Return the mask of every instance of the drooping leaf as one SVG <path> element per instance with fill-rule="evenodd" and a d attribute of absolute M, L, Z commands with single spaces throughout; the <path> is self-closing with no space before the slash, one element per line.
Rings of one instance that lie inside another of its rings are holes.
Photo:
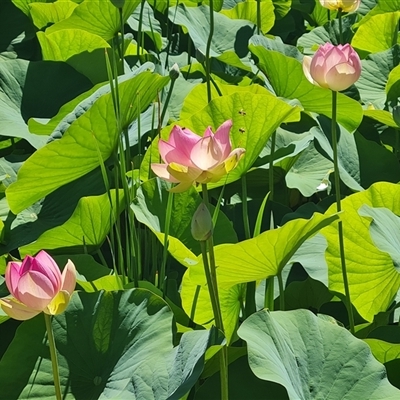
<path fill-rule="evenodd" d="M 57 188 L 82 176 L 100 165 L 99 152 L 103 161 L 108 159 L 115 149 L 119 133 L 117 127 L 111 94 L 105 94 L 99 98 L 91 108 L 72 123 L 62 138 L 49 144 L 32 155 L 21 168 L 18 174 L 18 180 L 7 188 L 7 198 L 12 212 L 17 213 L 53 191 Z M 169 77 L 162 77 L 149 72 L 145 72 L 133 78 L 120 84 L 119 87 L 122 127 L 126 129 L 153 100 L 159 90 L 167 84 Z M 137 99 L 137 95 L 141 97 L 140 108 Z"/>
<path fill-rule="evenodd" d="M 108 398 L 155 399 L 179 399 L 188 392 L 200 375 L 204 364 L 204 354 L 209 346 L 221 343 L 221 339 L 216 336 L 216 331 L 194 331 L 183 334 L 179 346 L 173 348 L 173 313 L 161 298 L 144 289 L 136 289 L 116 292 L 78 293 L 74 294 L 65 313 L 54 317 L 53 326 L 59 362 L 62 391 L 69 398 Z M 33 384 L 37 397 L 50 400 L 54 398 L 54 389 L 49 350 L 43 341 L 44 333 L 43 316 L 39 316 L 22 324 L 13 342 L 1 360 L 0 379 L 1 385 L 9 400 L 31 398 Z M 22 356 L 26 362 L 19 363 Z"/>
<path fill-rule="evenodd" d="M 362 341 L 353 337 L 347 330 L 337 325 L 333 318 L 324 316 L 316 316 L 308 310 L 299 310 L 286 312 L 262 310 L 252 315 L 243 323 L 238 332 L 239 336 L 247 342 L 249 364 L 254 374 L 261 379 L 278 383 L 285 387 L 291 400 L 304 399 L 304 400 L 322 398 L 336 399 L 348 397 L 356 399 L 382 400 L 397 399 L 400 395 L 400 391 L 391 385 L 387 379 L 384 366 L 374 359 L 368 346 Z"/>
<path fill-rule="evenodd" d="M 119 198 L 120 204 L 116 204 L 116 194 L 114 190 L 111 194 L 112 206 L 107 194 L 90 197 L 82 197 L 79 201 L 75 210 L 71 217 L 62 225 L 46 231 L 34 242 L 19 248 L 21 256 L 28 255 L 33 255 L 43 249 L 56 251 L 65 253 L 67 247 L 67 251 L 81 253 L 87 248 L 90 252 L 100 247 L 119 213 L 123 199 L 123 191 L 120 190 Z"/>
<path fill-rule="evenodd" d="M 254 238 L 243 241 L 232 245 L 228 244 L 224 245 L 216 246 L 215 253 L 217 267 L 218 282 L 221 287 L 230 287 L 236 284 L 261 280 L 276 275 L 288 264 L 290 259 L 305 241 L 314 235 L 324 227 L 331 224 L 338 219 L 338 215 L 332 215 L 328 217 L 321 214 L 315 213 L 310 220 L 298 219 L 288 222 L 280 228 L 264 232 Z M 190 277 L 196 284 L 201 278 L 200 271 L 200 267 L 197 265 L 190 268 Z"/>
<path fill-rule="evenodd" d="M 86 51 L 91 52 L 96 49 L 103 48 L 109 48 L 110 46 L 106 41 L 99 36 L 80 29 L 64 29 L 48 34 L 42 32 L 38 32 L 37 35 L 42 49 L 43 59 L 55 61 L 66 61 L 73 56 Z"/>

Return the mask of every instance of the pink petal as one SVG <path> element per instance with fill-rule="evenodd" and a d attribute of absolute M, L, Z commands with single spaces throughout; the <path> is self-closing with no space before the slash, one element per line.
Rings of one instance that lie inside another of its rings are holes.
<path fill-rule="evenodd" d="M 333 68 L 337 65 L 342 63 L 346 63 L 348 61 L 346 56 L 345 55 L 339 48 L 334 46 L 325 56 L 325 67 L 326 73 L 332 68 Z"/>
<path fill-rule="evenodd" d="M 53 285 L 57 288 L 57 292 L 61 287 L 61 273 L 59 268 L 57 264 L 54 260 L 49 254 L 42 250 L 35 256 L 32 265 L 32 269 L 36 271 L 40 272 L 47 276 L 53 283 Z"/>
<path fill-rule="evenodd" d="M 6 285 L 11 294 L 15 297 L 15 291 L 18 285 L 18 284 L 20 277 L 21 265 L 23 264 L 20 262 L 9 262 L 6 269 L 5 273 L 5 277 Z"/>
<path fill-rule="evenodd" d="M 76 284 L 76 269 L 72 261 L 70 260 L 69 259 L 63 271 L 62 276 L 62 289 L 63 291 L 67 291 L 70 295 L 74 292 Z"/>
<path fill-rule="evenodd" d="M 12 318 L 18 320 L 26 320 L 32 318 L 40 313 L 42 311 L 33 310 L 20 303 L 12 298 L 4 298 L 0 299 L 0 303 L 1 307 L 6 314 Z"/>
<path fill-rule="evenodd" d="M 174 162 L 178 163 L 182 165 L 190 166 L 192 164 L 190 158 L 186 154 L 186 150 L 180 147 L 173 147 L 170 143 L 163 141 L 165 140 L 160 140 L 158 145 L 160 154 L 163 161 L 167 164 Z"/>
<path fill-rule="evenodd" d="M 43 310 L 58 292 L 57 288 L 55 288 L 49 278 L 41 273 L 36 271 L 32 271 L 25 274 L 20 280 L 15 295 L 16 299 L 23 303 L 28 307 L 35 310 Z"/>
<path fill-rule="evenodd" d="M 187 159 L 190 159 L 190 155 L 191 151 L 194 146 L 201 138 L 190 130 L 186 128 L 183 129 L 175 124 L 170 134 L 169 141 L 168 139 L 169 144 L 178 149 L 185 155 Z"/>
<path fill-rule="evenodd" d="M 214 136 L 214 133 L 212 131 L 210 126 L 208 126 L 203 136 L 204 137 L 210 137 Z"/>
<path fill-rule="evenodd" d="M 312 59 L 310 65 L 310 74 L 313 80 L 314 81 L 319 85 L 323 87 L 327 87 L 325 80 L 325 76 L 327 72 L 326 69 L 325 60 L 325 56 L 322 54 L 317 52 Z"/>
<path fill-rule="evenodd" d="M 190 158 L 195 166 L 202 170 L 206 170 L 210 169 L 214 167 L 218 164 L 223 161 L 222 156 L 222 150 L 215 138 L 211 137 L 205 137 L 200 140 L 193 148 Z"/>
<path fill-rule="evenodd" d="M 162 164 L 152 163 L 151 166 L 152 171 L 160 178 L 169 182 L 176 183 L 180 182 L 170 174 L 167 169 L 168 165 L 166 164 Z"/>
<path fill-rule="evenodd" d="M 302 64 L 304 74 L 310 83 L 318 85 L 314 80 L 311 75 L 310 72 L 310 67 L 312 59 L 312 57 L 306 56 L 304 56 Z"/>
<path fill-rule="evenodd" d="M 227 120 L 218 128 L 214 136 L 214 139 L 218 142 L 220 147 L 222 150 L 222 159 L 224 159 L 228 157 L 230 152 L 231 152 L 230 131 L 233 125 L 232 120 Z"/>
<path fill-rule="evenodd" d="M 352 84 L 356 82 L 359 77 L 356 70 L 352 66 L 347 63 L 343 63 L 336 66 L 329 71 L 326 77 L 327 83 L 330 89 L 335 91 L 339 91 L 344 90 L 351 86 Z"/>

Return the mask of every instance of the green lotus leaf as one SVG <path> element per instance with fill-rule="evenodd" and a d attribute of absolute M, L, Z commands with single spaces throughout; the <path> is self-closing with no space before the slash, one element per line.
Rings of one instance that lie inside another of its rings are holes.
<path fill-rule="evenodd" d="M 178 346 L 173 347 L 173 313 L 162 298 L 142 289 L 121 291 L 88 293 L 80 292 L 74 294 L 66 311 L 53 319 L 53 327 L 58 356 L 60 373 L 61 389 L 65 398 L 127 399 L 178 400 L 188 392 L 199 377 L 203 368 L 205 351 L 211 346 L 220 344 L 221 340 L 216 331 L 195 331 L 184 333 Z M 0 363 L 0 383 L 9 400 L 32 398 L 32 386 L 37 397 L 43 399 L 54 399 L 54 385 L 49 350 L 45 338 L 44 316 L 40 315 L 21 324 L 14 339 Z M 20 363 L 22 357 L 26 362 Z"/>
<path fill-rule="evenodd" d="M 34 24 L 37 28 L 41 29 L 45 27 L 50 23 L 54 24 L 63 20 L 67 18 L 71 15 L 73 11 L 78 5 L 76 2 L 70 1 L 58 1 L 53 3 L 33 2 L 29 4 L 30 15 Z"/>
<path fill-rule="evenodd" d="M 113 5 L 111 1 L 86 0 L 75 8 L 71 16 L 53 25 L 46 30 L 47 34 L 66 29 L 80 29 L 99 36 L 108 41 L 116 35 L 120 28 L 120 19 L 119 10 Z M 125 22 L 139 4 L 140 4 L 140 0 L 125 0 L 122 12 L 122 17 Z"/>
<path fill-rule="evenodd" d="M 384 366 L 374 359 L 368 346 L 361 340 L 354 337 L 345 328 L 338 326 L 334 318 L 321 315 L 317 316 L 307 310 L 269 312 L 268 310 L 262 310 L 250 316 L 241 326 L 238 331 L 238 335 L 247 342 L 249 364 L 254 374 L 260 379 L 279 383 L 285 387 L 291 400 L 303 399 L 308 400 L 320 398 L 329 399 L 339 399 L 344 398 L 378 400 L 394 400 L 399 398 L 400 391 L 389 383 Z"/>
<path fill-rule="evenodd" d="M 330 90 L 318 87 L 310 83 L 305 76 L 300 61 L 276 51 L 268 50 L 261 46 L 249 45 L 250 50 L 258 59 L 258 66 L 268 77 L 275 91 L 277 96 L 283 97 L 287 99 L 297 99 L 301 104 L 305 111 L 314 112 L 332 117 L 332 94 Z M 362 109 L 360 104 L 344 95 L 339 93 L 337 101 L 337 121 L 350 131 L 352 131 L 358 127 L 362 119 Z"/>
<path fill-rule="evenodd" d="M 360 26 L 355 34 L 351 43 L 354 48 L 369 53 L 375 53 L 387 50 L 397 43 L 398 22 L 400 17 L 400 12 L 389 12 L 372 16 L 368 21 L 360 25 Z"/>
<path fill-rule="evenodd" d="M 14 213 L 18 213 L 30 205 L 39 200 L 59 187 L 80 177 L 91 171 L 100 165 L 100 159 L 107 160 L 111 155 L 116 147 L 119 134 L 115 117 L 114 108 L 111 94 L 109 93 L 100 97 L 87 112 L 83 114 L 72 123 L 61 139 L 50 143 L 33 154 L 24 164 L 19 171 L 17 181 L 9 186 L 6 193 L 10 208 Z M 162 77 L 146 71 L 131 79 L 119 84 L 120 104 L 122 123 L 122 128 L 128 128 L 129 124 L 151 103 L 158 93 L 169 81 L 169 77 Z M 138 94 L 140 98 L 140 108 L 137 99 Z"/>
<path fill-rule="evenodd" d="M 91 52 L 97 49 L 104 48 L 110 48 L 110 45 L 103 39 L 99 36 L 80 29 L 64 29 L 48 34 L 41 32 L 37 32 L 37 36 L 42 49 L 43 59 L 55 61 L 66 61 L 73 56 L 86 51 Z"/>
<path fill-rule="evenodd" d="M 400 274 L 396 269 L 389 254 L 380 250 L 374 242 L 371 236 L 371 217 L 364 217 L 360 215 L 360 208 L 365 205 L 373 208 L 382 207 L 389 209 L 396 215 L 400 215 L 400 206 L 398 201 L 400 194 L 400 185 L 383 182 L 379 182 L 372 185 L 368 190 L 348 196 L 342 202 L 342 215 L 347 272 L 351 301 L 358 312 L 365 320 L 371 322 L 376 314 L 382 311 L 386 311 L 396 294 L 400 286 Z M 320 232 L 326 237 L 328 244 L 326 255 L 329 271 L 329 288 L 333 291 L 344 294 L 343 280 L 338 241 L 338 235 L 336 227 L 328 226 Z M 336 203 L 327 210 L 328 215 L 336 211 Z"/>
<path fill-rule="evenodd" d="M 291 258 L 305 241 L 314 235 L 324 227 L 331 224 L 339 218 L 337 214 L 328 216 L 323 215 L 315 212 L 313 216 L 310 220 L 300 219 L 296 219 L 288 222 L 281 227 L 276 229 L 264 232 L 254 238 L 243 241 L 236 244 L 226 244 L 215 247 L 215 253 L 219 286 L 227 288 L 237 284 L 265 279 L 271 276 L 276 276 L 288 263 Z M 199 264 L 190 268 L 190 278 L 195 283 L 201 284 L 202 280 L 201 275 L 203 273 Z"/>
<path fill-rule="evenodd" d="M 111 191 L 111 198 L 113 202 L 113 206 L 111 206 L 108 194 L 104 194 L 99 196 L 83 197 L 80 199 L 75 210 L 72 215 L 63 225 L 47 230 L 33 243 L 20 247 L 20 251 L 21 257 L 27 255 L 33 255 L 43 249 L 66 253 L 65 252 L 66 247 L 71 252 L 81 253 L 86 250 L 93 251 L 98 249 L 105 239 L 111 228 L 111 223 L 114 223 L 123 203 L 123 191 L 120 189 L 119 198 L 120 204 L 116 205 L 116 196 L 115 191 Z"/>
<path fill-rule="evenodd" d="M 240 160 L 238 165 L 227 177 L 223 177 L 219 182 L 210 184 L 210 188 L 221 186 L 225 183 L 236 181 L 250 169 L 273 133 L 280 124 L 298 114 L 298 109 L 273 96 L 262 94 L 255 94 L 246 91 L 215 98 L 203 109 L 185 120 L 179 121 L 179 125 L 188 128 L 202 136 L 206 129 L 210 125 L 214 132 L 224 121 L 231 119 L 234 123 L 231 132 L 232 149 L 242 147 L 246 149 L 246 153 Z M 141 176 L 145 181 L 149 176 L 150 162 L 158 162 L 159 156 L 157 145 L 159 140 L 155 139 L 146 154 L 141 166 Z M 167 139 L 172 128 L 172 124 L 161 131 L 161 137 Z M 258 113 L 261 108 L 263 113 Z M 270 116 L 265 119 L 265 115 Z"/>
<path fill-rule="evenodd" d="M 257 1 L 249 1 L 247 2 L 237 3 L 234 8 L 221 10 L 221 13 L 227 16 L 232 19 L 239 19 L 251 21 L 255 26 L 257 23 Z M 260 29 L 264 34 L 268 32 L 273 26 L 275 21 L 274 8 L 273 4 L 271 0 L 267 0 L 260 2 L 261 21 L 261 25 Z"/>

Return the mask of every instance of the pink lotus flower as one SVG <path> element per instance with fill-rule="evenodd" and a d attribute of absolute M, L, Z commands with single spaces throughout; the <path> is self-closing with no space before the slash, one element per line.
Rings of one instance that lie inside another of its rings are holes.
<path fill-rule="evenodd" d="M 362 0 L 320 0 L 320 4 L 324 7 L 328 9 L 333 11 L 341 9 L 342 11 L 347 12 L 351 12 L 355 11 L 359 8 L 361 1 Z"/>
<path fill-rule="evenodd" d="M 76 272 L 74 264 L 69 260 L 64 269 L 62 274 L 54 260 L 44 251 L 40 251 L 36 257 L 27 256 L 22 262 L 10 262 L 7 266 L 5 274 L 5 279 L 7 287 L 13 297 L 0 299 L 0 304 L 4 312 L 14 319 L 21 320 L 26 320 L 31 318 L 42 312 L 52 315 L 62 313 L 68 305 L 71 296 L 75 288 L 76 280 Z"/>
<path fill-rule="evenodd" d="M 236 167 L 241 157 L 246 150 L 242 148 L 238 148 L 232 151 L 232 147 L 229 136 L 230 130 L 232 126 L 232 121 L 228 120 L 221 125 L 214 135 L 209 126 L 206 130 L 202 138 L 188 129 L 175 126 L 172 130 L 168 141 L 159 140 L 159 151 L 164 164 L 151 164 L 151 168 L 156 175 L 167 181 L 179 184 L 170 191 L 175 192 L 181 192 L 186 190 L 191 187 L 193 183 L 201 183 L 216 182 Z"/>
<path fill-rule="evenodd" d="M 335 46 L 330 43 L 327 43 L 318 49 L 312 58 L 305 56 L 303 60 L 303 70 L 308 80 L 312 83 L 325 88 L 328 88 L 334 91 L 341 91 L 346 89 L 356 82 L 360 76 L 361 72 L 361 62 L 359 56 L 349 44 Z"/>

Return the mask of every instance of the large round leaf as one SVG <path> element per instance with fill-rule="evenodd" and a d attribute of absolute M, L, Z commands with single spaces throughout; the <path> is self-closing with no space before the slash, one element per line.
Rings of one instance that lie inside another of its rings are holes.
<path fill-rule="evenodd" d="M 342 216 L 344 236 L 344 244 L 351 301 L 361 316 L 368 321 L 372 321 L 375 315 L 382 311 L 386 311 L 396 294 L 400 286 L 400 274 L 396 269 L 389 254 L 380 250 L 375 244 L 371 235 L 371 217 L 364 217 L 360 215 L 360 208 L 364 205 L 372 207 L 384 207 L 390 210 L 396 215 L 400 215 L 400 186 L 395 184 L 380 182 L 371 186 L 368 190 L 348 196 L 342 202 Z M 328 247 L 326 253 L 326 258 L 329 269 L 329 286 L 331 290 L 345 294 L 344 290 L 339 248 L 337 227 L 329 226 L 321 231 L 328 241 Z M 330 214 L 336 211 L 336 204 L 333 204 L 325 213 Z"/>
<path fill-rule="evenodd" d="M 248 92 L 236 92 L 231 95 L 215 98 L 203 109 L 185 120 L 179 121 L 179 125 L 188 128 L 202 136 L 209 125 L 215 131 L 225 121 L 231 119 L 233 123 L 231 134 L 232 148 L 244 147 L 246 152 L 235 169 L 226 177 L 214 184 L 209 184 L 209 187 L 216 187 L 237 180 L 250 169 L 268 141 L 270 137 L 280 124 L 297 113 L 298 109 L 287 104 L 281 100 L 273 96 Z M 147 153 L 141 167 L 141 177 L 146 180 L 149 175 L 149 162 L 158 162 L 159 156 L 156 139 Z M 172 124 L 162 131 L 161 137 L 167 139 L 172 128 Z M 264 110 L 260 115 L 259 110 Z"/>
<path fill-rule="evenodd" d="M 182 337 L 179 346 L 173 348 L 173 314 L 164 301 L 159 297 L 146 290 L 137 289 L 117 292 L 75 293 L 66 312 L 54 318 L 53 325 L 59 361 L 62 390 L 68 399 L 174 399 L 178 400 L 191 388 L 201 373 L 203 367 L 205 350 L 211 345 L 220 343 L 215 331 L 197 331 L 185 333 Z M 48 347 L 43 343 L 44 329 L 43 315 L 39 315 L 33 319 L 23 323 L 0 363 L 0 381 L 3 393 L 7 393 L 7 400 L 33 398 L 54 399 L 54 388 Z"/>
<path fill-rule="evenodd" d="M 238 330 L 239 336 L 247 342 L 250 366 L 255 375 L 261 379 L 276 382 L 286 387 L 290 400 L 328 399 L 332 400 L 343 399 L 394 400 L 400 398 L 400 391 L 391 385 L 387 379 L 384 366 L 374 359 L 368 346 L 362 341 L 353 337 L 347 330 L 337 325 L 331 317 L 317 316 L 306 310 L 300 310 L 284 312 L 270 312 L 265 309 L 249 317 Z"/>

